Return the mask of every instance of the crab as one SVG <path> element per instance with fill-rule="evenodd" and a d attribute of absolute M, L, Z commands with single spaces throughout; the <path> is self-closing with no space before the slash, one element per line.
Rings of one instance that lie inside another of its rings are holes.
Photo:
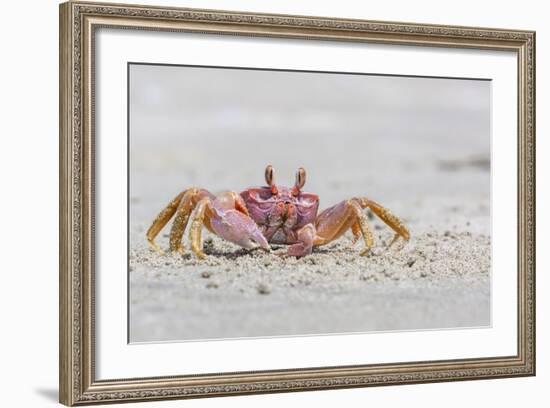
<path fill-rule="evenodd" d="M 339 238 L 351 229 L 354 244 L 362 237 L 364 246 L 359 255 L 369 255 L 374 243 L 373 235 L 367 221 L 367 217 L 363 210 L 368 208 L 390 227 L 396 233 L 387 247 L 391 247 L 401 236 L 405 242 L 411 237 L 409 231 L 400 219 L 385 208 L 371 199 L 363 197 L 356 197 L 344 200 L 318 213 L 319 205 L 319 196 L 302 190 L 306 180 L 306 171 L 302 168 L 298 169 L 294 186 L 290 188 L 281 186 L 275 184 L 273 167 L 269 164 L 265 170 L 266 186 L 248 188 L 240 193 L 228 191 L 215 195 L 202 188 L 190 188 L 181 192 L 159 213 L 146 233 L 147 240 L 154 250 L 164 253 L 154 239 L 174 215 L 175 217 L 170 231 L 169 246 L 171 251 L 184 254 L 183 235 L 190 220 L 189 237 L 191 249 L 201 260 L 206 257 L 202 247 L 202 231 L 204 226 L 212 233 L 228 241 L 250 250 L 258 248 L 271 251 L 270 244 L 288 246 L 282 255 L 297 257 L 302 257 L 312 253 L 313 248 L 327 244 Z"/>

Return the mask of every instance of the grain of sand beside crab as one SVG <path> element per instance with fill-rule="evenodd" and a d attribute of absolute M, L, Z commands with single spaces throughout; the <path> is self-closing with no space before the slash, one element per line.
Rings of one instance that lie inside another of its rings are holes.
<path fill-rule="evenodd" d="M 290 188 L 275 184 L 273 167 L 269 164 L 265 170 L 266 186 L 248 188 L 239 193 L 228 191 L 215 195 L 202 188 L 189 188 L 178 194 L 156 217 L 146 233 L 147 240 L 153 249 L 161 253 L 163 252 L 154 239 L 168 222 L 175 216 L 170 233 L 170 250 L 184 254 L 183 236 L 190 219 L 189 238 L 192 251 L 203 260 L 206 256 L 202 248 L 202 227 L 206 227 L 209 231 L 223 239 L 250 250 L 258 248 L 271 252 L 271 244 L 289 246 L 285 251 L 274 252 L 279 255 L 302 257 L 312 253 L 313 248 L 327 244 L 338 239 L 351 229 L 354 243 L 363 238 L 364 248 L 359 255 L 369 255 L 374 244 L 374 238 L 363 209 L 369 209 L 396 232 L 388 247 L 391 247 L 400 237 L 407 242 L 410 237 L 409 231 L 400 219 L 383 206 L 368 198 L 356 197 L 344 200 L 318 213 L 319 203 L 319 196 L 302 190 L 306 180 L 306 171 L 302 168 L 298 169 L 294 186 Z"/>

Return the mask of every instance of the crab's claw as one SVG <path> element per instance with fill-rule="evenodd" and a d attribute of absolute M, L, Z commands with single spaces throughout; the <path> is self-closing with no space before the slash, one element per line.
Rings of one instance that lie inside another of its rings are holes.
<path fill-rule="evenodd" d="M 270 247 L 266 239 L 255 222 L 248 216 L 237 210 L 230 209 L 228 210 L 218 210 L 214 216 L 210 220 L 213 230 L 221 237 L 226 240 L 248 249 L 253 249 L 259 247 L 265 250 L 269 251 Z"/>

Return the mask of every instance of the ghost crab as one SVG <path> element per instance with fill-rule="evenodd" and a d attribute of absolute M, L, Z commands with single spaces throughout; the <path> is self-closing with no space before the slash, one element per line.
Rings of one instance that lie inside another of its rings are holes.
<path fill-rule="evenodd" d="M 313 247 L 324 245 L 339 238 L 351 228 L 355 243 L 362 236 L 365 247 L 360 254 L 367 255 L 374 243 L 373 235 L 362 210 L 368 208 L 394 230 L 395 234 L 388 248 L 401 236 L 406 242 L 411 235 L 399 218 L 379 204 L 367 198 L 357 197 L 345 200 L 318 213 L 319 197 L 315 194 L 302 191 L 307 176 L 303 168 L 297 169 L 295 185 L 291 188 L 276 185 L 274 181 L 274 171 L 272 166 L 268 165 L 265 170 L 266 186 L 247 188 L 239 194 L 231 191 L 224 192 L 216 196 L 203 188 L 190 188 L 180 193 L 159 213 L 146 233 L 148 241 L 152 248 L 162 253 L 161 248 L 153 241 L 160 231 L 175 214 L 175 218 L 170 231 L 170 250 L 184 254 L 182 239 L 190 219 L 189 237 L 192 251 L 201 259 L 206 257 L 203 251 L 201 234 L 203 225 L 211 232 L 226 240 L 248 249 L 261 248 L 270 252 L 270 243 L 288 245 L 286 255 L 300 257 L 311 254 Z"/>

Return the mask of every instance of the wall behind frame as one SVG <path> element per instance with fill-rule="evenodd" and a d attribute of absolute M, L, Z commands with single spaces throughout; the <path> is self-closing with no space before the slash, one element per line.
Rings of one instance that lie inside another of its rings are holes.
<path fill-rule="evenodd" d="M 58 252 L 57 214 L 58 184 L 58 2 L 54 0 L 29 0 L 25 2 L 8 2 L 3 5 L 4 20 L 0 26 L 3 53 L 0 68 L 0 135 L 0 177 L 2 189 L 0 205 L 0 268 L 2 280 L 0 284 L 0 302 L 3 326 L 0 353 L 3 363 L 1 373 L 7 392 L 1 397 L 5 406 L 57 406 Z M 124 406 L 161 407 L 225 407 L 336 406 L 391 406 L 456 407 L 489 405 L 502 406 L 540 406 L 550 379 L 550 356 L 545 348 L 550 342 L 549 324 L 545 322 L 544 310 L 550 310 L 550 296 L 544 296 L 550 287 L 550 257 L 540 250 L 537 265 L 538 310 L 537 333 L 537 377 L 528 378 L 462 382 L 226 398 L 133 404 Z M 286 0 L 263 2 L 248 0 L 145 1 L 133 0 L 137 3 L 275 13 L 299 14 L 410 22 L 528 29 L 537 30 L 537 112 L 550 111 L 550 80 L 542 73 L 550 71 L 550 30 L 543 2 L 528 0 L 522 2 L 498 1 L 483 2 L 468 0 L 449 3 L 434 1 L 359 2 L 348 0 L 326 2 Z M 550 227 L 550 214 L 540 209 L 550 208 L 550 190 L 543 188 L 543 175 L 550 174 L 550 161 L 537 160 L 538 186 L 537 197 L 538 241 L 546 244 L 544 231 Z M 543 135 L 550 134 L 550 123 L 547 116 L 537 115 L 537 149 L 539 158 L 550 154 L 550 141 Z"/>

